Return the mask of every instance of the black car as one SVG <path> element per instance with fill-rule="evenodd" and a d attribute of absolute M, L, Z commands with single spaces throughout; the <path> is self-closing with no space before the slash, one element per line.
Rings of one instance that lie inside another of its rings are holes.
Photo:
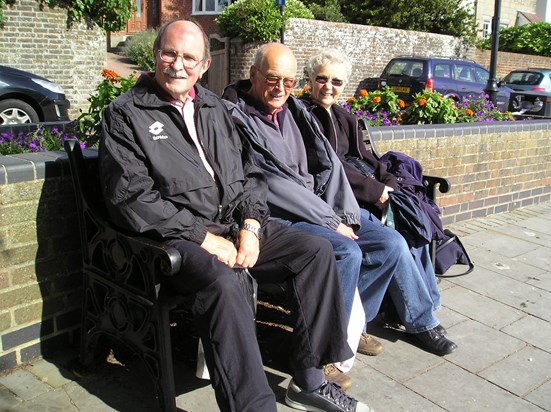
<path fill-rule="evenodd" d="M 69 121 L 68 110 L 70 103 L 67 99 L 62 88 L 56 84 L 44 78 L 28 72 L 5 66 L 0 66 L 0 125 L 64 121 Z"/>
<path fill-rule="evenodd" d="M 414 95 L 425 90 L 436 91 L 447 97 L 451 97 L 459 101 L 464 98 L 474 98 L 479 96 L 486 88 L 489 77 L 489 71 L 474 61 L 464 59 L 443 57 L 403 56 L 399 56 L 392 59 L 386 66 L 378 80 L 378 88 L 387 86 L 403 100 L 410 103 Z M 497 108 L 503 112 L 508 109 L 510 94 L 512 90 L 507 87 L 500 86 L 497 96 Z"/>

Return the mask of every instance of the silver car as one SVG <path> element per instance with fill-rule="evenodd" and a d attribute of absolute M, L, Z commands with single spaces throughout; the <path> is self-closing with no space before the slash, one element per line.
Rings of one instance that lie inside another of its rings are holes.
<path fill-rule="evenodd" d="M 551 69 L 535 68 L 529 68 L 527 69 L 519 69 L 511 71 L 503 80 L 511 89 L 518 91 L 524 91 L 545 92 L 551 94 Z"/>
<path fill-rule="evenodd" d="M 516 92 L 512 94 L 509 109 L 513 112 L 531 116 L 544 117 L 551 117 L 551 69 L 537 68 L 528 68 L 526 69 L 516 69 L 509 73 L 503 80 L 506 85 Z"/>

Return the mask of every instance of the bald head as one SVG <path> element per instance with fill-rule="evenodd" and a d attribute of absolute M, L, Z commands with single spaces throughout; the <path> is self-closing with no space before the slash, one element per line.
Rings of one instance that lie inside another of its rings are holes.
<path fill-rule="evenodd" d="M 255 57 L 253 65 L 250 70 L 250 78 L 252 86 L 250 93 L 265 106 L 262 109 L 269 113 L 273 113 L 279 109 L 286 102 L 294 87 L 297 68 L 297 62 L 292 51 L 286 45 L 274 42 L 263 45 L 258 50 Z"/>

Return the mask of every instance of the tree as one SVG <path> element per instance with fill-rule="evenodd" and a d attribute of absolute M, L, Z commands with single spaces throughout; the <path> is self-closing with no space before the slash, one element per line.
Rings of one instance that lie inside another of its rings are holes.
<path fill-rule="evenodd" d="M 308 7 L 313 14 L 315 19 L 319 20 L 335 22 L 349 22 L 343 14 L 342 15 L 341 9 L 340 0 L 303 0 L 302 2 Z"/>
<path fill-rule="evenodd" d="M 355 1 L 342 2 L 341 6 L 342 12 L 350 23 L 387 27 L 407 30 L 411 30 L 462 37 L 469 41 L 474 42 L 476 30 L 474 15 L 463 6 L 463 0 L 425 0 L 421 2 L 405 2 L 401 0 L 357 0 Z"/>

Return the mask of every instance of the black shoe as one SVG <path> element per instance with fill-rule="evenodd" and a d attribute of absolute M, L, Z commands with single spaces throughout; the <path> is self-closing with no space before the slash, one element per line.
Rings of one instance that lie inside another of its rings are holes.
<path fill-rule="evenodd" d="M 433 329 L 437 332 L 443 336 L 446 336 L 447 334 L 447 330 L 440 324 Z"/>
<path fill-rule="evenodd" d="M 325 412 L 374 412 L 371 408 L 347 395 L 344 392 L 339 385 L 332 382 L 325 382 L 316 390 L 309 392 L 305 391 L 300 388 L 291 380 L 288 387 L 285 400 L 286 404 L 291 407 L 299 410 Z"/>
<path fill-rule="evenodd" d="M 441 356 L 449 354 L 453 352 L 457 349 L 457 345 L 438 332 L 437 332 L 435 328 L 424 332 L 413 334 L 421 344 L 421 347 L 428 351 L 437 355 Z"/>

